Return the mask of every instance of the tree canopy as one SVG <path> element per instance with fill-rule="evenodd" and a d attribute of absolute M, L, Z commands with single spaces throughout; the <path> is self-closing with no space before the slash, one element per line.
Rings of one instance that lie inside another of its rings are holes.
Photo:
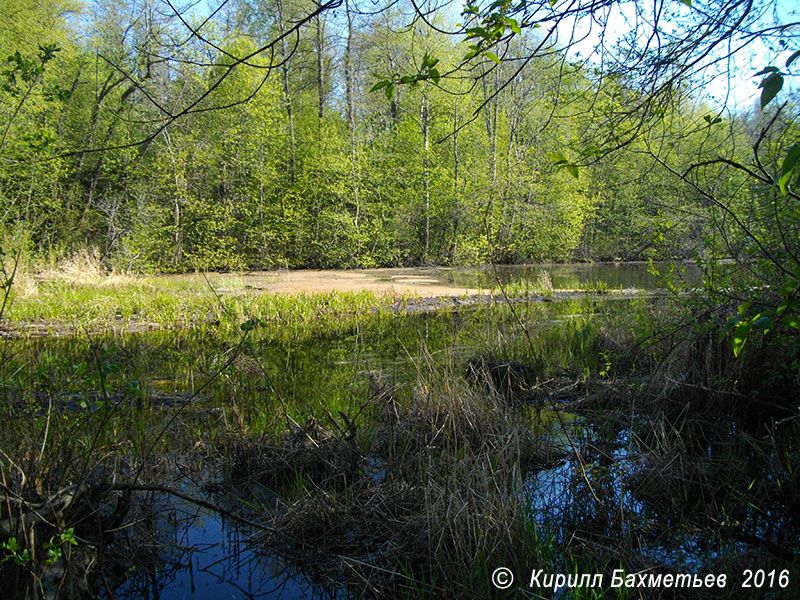
<path fill-rule="evenodd" d="M 0 37 L 4 61 L 0 102 L 4 125 L 0 153 L 2 235 L 39 253 L 64 253 L 77 246 L 95 246 L 110 264 L 126 268 L 166 270 L 258 268 L 280 266 L 360 267 L 406 264 L 456 264 L 499 261 L 738 257 L 755 251 L 788 278 L 797 255 L 796 94 L 790 83 L 798 50 L 796 14 L 783 4 L 726 0 L 705 3 L 662 0 L 652 3 L 573 0 L 558 2 L 387 3 L 223 0 L 209 5 L 103 0 L 89 7 L 76 2 L 12 0 Z M 720 99 L 736 69 L 736 80 L 761 82 L 760 105 L 730 108 Z"/>

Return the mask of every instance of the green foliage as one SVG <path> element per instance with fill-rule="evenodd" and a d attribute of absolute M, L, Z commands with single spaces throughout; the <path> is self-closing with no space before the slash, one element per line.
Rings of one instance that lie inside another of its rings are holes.
<path fill-rule="evenodd" d="M 773 184 L 768 190 L 766 185 L 748 173 L 748 182 L 758 198 L 769 198 L 771 204 L 770 217 L 765 228 L 751 228 L 747 230 L 755 245 L 750 249 L 751 259 L 765 272 L 782 283 L 779 287 L 773 285 L 765 288 L 745 289 L 746 299 L 739 304 L 736 315 L 729 319 L 722 334 L 731 335 L 733 355 L 738 358 L 755 332 L 759 332 L 767 339 L 777 336 L 792 337 L 791 330 L 800 329 L 800 268 L 797 258 L 798 244 L 796 225 L 798 216 L 795 196 L 791 181 L 800 160 L 800 144 L 794 144 L 783 154 L 786 140 L 791 140 L 795 131 L 791 124 L 780 132 L 776 139 L 767 139 L 765 152 L 774 162 L 777 169 L 778 157 L 784 155 Z M 775 98 L 782 88 L 783 76 L 776 67 L 767 67 L 756 75 L 766 75 L 762 81 L 761 108 L 763 109 Z M 787 68 L 798 57 L 796 52 L 787 61 Z M 779 206 L 779 198 L 787 199 Z M 755 149 L 763 142 L 760 138 Z M 787 235 L 787 230 L 795 233 Z"/>
<path fill-rule="evenodd" d="M 0 89 L 16 97 L 26 91 L 24 87 L 20 87 L 17 77 L 30 87 L 43 75 L 47 63 L 52 60 L 60 49 L 56 44 L 48 44 L 44 46 L 39 45 L 39 52 L 35 59 L 23 56 L 18 50 L 6 59 L 9 66 L 0 72 Z"/>
<path fill-rule="evenodd" d="M 52 536 L 49 541 L 44 544 L 43 548 L 47 553 L 45 560 L 46 566 L 52 566 L 62 558 L 63 554 L 63 548 L 64 544 L 77 546 L 78 542 L 74 534 L 74 528 L 67 528 L 66 530 L 57 535 Z"/>
<path fill-rule="evenodd" d="M 21 549 L 15 537 L 10 537 L 7 541 L 3 542 L 0 546 L 4 553 L 4 556 L 0 560 L 0 565 L 10 560 L 20 566 L 25 566 L 29 563 L 31 558 L 29 550 L 27 548 Z"/>
<path fill-rule="evenodd" d="M 469 1 L 461 14 L 464 41 L 395 27 L 401 16 L 389 8 L 384 19 L 357 18 L 350 34 L 350 72 L 336 67 L 343 57 L 326 32 L 320 44 L 311 31 L 300 30 L 297 52 L 265 78 L 271 58 L 257 48 L 280 27 L 272 7 L 263 15 L 247 4 L 237 5 L 238 18 L 204 24 L 204 39 L 173 45 L 180 22 L 160 16 L 147 28 L 117 2 L 103 1 L 90 16 L 65 0 L 19 1 L 20 13 L 0 28 L 1 56 L 8 56 L 0 69 L 0 106 L 7 123 L 0 167 L 0 230 L 25 230 L 37 259 L 89 246 L 99 248 L 106 266 L 139 271 L 234 270 L 281 267 L 370 267 L 420 263 L 459 264 L 489 261 L 659 259 L 721 254 L 720 240 L 703 240 L 710 223 L 725 220 L 697 189 L 711 184 L 753 226 L 770 201 L 762 194 L 752 203 L 740 177 L 719 177 L 708 167 L 689 185 L 674 176 L 715 151 L 739 161 L 750 124 L 680 100 L 645 115 L 629 108 L 646 97 L 644 83 L 622 73 L 600 73 L 576 62 L 566 70 L 537 55 L 520 72 L 507 61 L 536 43 L 535 24 L 524 20 L 522 4 L 501 0 L 484 5 Z M 776 188 L 786 197 L 797 181 L 800 144 L 772 147 Z M 770 66 L 762 72 L 762 104 L 772 106 L 796 57 L 793 53 L 783 70 Z M 723 226 L 731 255 L 748 251 L 749 238 L 735 233 L 728 218 Z M 152 128 L 179 107 L 191 108 L 150 139 Z M 467 61 L 480 77 L 478 86 L 454 75 Z M 38 22 L 33 43 L 23 35 L 29 20 Z M 302 7 L 285 5 L 284 27 Z M 546 47 L 551 56 L 567 58 L 557 47 Z M 443 28 L 447 19 L 430 17 Z M 161 54 L 176 58 L 164 64 Z"/>

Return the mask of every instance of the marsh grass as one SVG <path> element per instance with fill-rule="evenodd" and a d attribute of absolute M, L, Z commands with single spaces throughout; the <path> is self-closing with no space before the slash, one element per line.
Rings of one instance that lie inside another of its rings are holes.
<path fill-rule="evenodd" d="M 292 430 L 272 442 L 239 440 L 226 452 L 231 458 L 230 476 L 237 485 L 251 485 L 254 479 L 279 491 L 291 488 L 274 515 L 273 526 L 277 533 L 266 539 L 323 577 L 376 597 L 462 597 L 480 588 L 482 597 L 492 596 L 486 569 L 489 562 L 518 560 L 534 544 L 537 535 L 524 515 L 524 503 L 519 494 L 522 476 L 533 454 L 526 419 L 496 398 L 488 398 L 466 385 L 462 378 L 438 376 L 433 388 L 421 381 L 411 396 L 403 400 L 385 390 L 374 397 L 371 408 L 381 417 L 372 431 L 362 430 L 351 438 L 342 424 L 337 433 L 323 432 L 314 421 Z"/>
<path fill-rule="evenodd" d="M 575 299 L 518 304 L 518 314 L 532 333 L 530 344 L 516 328 L 506 306 L 482 306 L 427 315 L 398 315 L 390 300 L 363 293 L 284 297 L 197 288 L 195 281 L 138 279 L 102 287 L 55 277 L 39 283 L 39 294 L 14 307 L 38 318 L 71 310 L 81 334 L 60 341 L 19 337 L 3 341 L 1 449 L 4 500 L 0 512 L 4 526 L 40 504 L 83 482 L 96 482 L 94 505 L 103 519 L 125 511 L 121 493 L 103 482 L 124 481 L 146 463 L 156 477 L 164 476 L 167 455 L 194 456 L 207 469 L 222 464 L 223 488 L 238 491 L 252 513 L 259 510 L 273 528 L 263 541 L 347 594 L 377 598 L 508 597 L 491 586 L 490 575 L 497 566 L 508 566 L 520 577 L 535 565 L 553 572 L 606 572 L 624 565 L 627 570 L 733 571 L 755 566 L 797 567 L 796 549 L 800 530 L 798 424 L 795 414 L 766 414 L 765 407 L 776 404 L 785 411 L 791 396 L 780 389 L 797 376 L 767 356 L 795 357 L 793 347 L 747 347 L 758 361 L 733 362 L 716 338 L 663 333 L 663 323 L 674 316 L 660 303 Z M 43 545 L 75 525 L 83 540 L 60 577 L 83 575 L 100 541 L 90 517 L 66 510 L 58 523 L 33 527 L 37 557 L 16 575 L 32 598 L 45 570 Z M 473 359 L 529 365 L 535 376 L 514 382 L 515 394 L 507 395 L 493 380 L 467 380 L 467 366 Z M 145 318 L 190 325 L 160 332 L 86 334 L 94 323 Z M 535 475 L 566 466 L 563 503 L 555 492 L 546 508 L 532 503 L 529 485 Z M 611 590 L 576 591 L 572 597 L 612 596 Z M 25 524 L 13 532 L 20 541 L 33 530 Z M 562 419 L 540 405 L 546 401 L 561 411 Z M 575 448 L 566 443 L 561 423 L 565 422 Z M 576 451 L 586 466 L 585 477 L 576 466 Z M 688 562 L 673 558 L 687 548 Z M 692 544 L 711 549 L 692 553 Z M 553 590 L 531 591 L 548 598 Z M 81 309 L 66 308 L 75 299 Z"/>
<path fill-rule="evenodd" d="M 208 325 L 230 329 L 239 327 L 242 322 L 255 318 L 264 323 L 281 326 L 305 323 L 317 327 L 335 327 L 337 323 L 375 312 L 388 312 L 395 297 L 362 292 L 281 295 L 216 291 L 205 284 L 163 276 L 151 278 L 140 277 L 106 285 L 53 281 L 37 284 L 37 293 L 26 295 L 16 293 L 7 316 L 9 334 L 23 334 L 32 328 L 34 332 L 57 334 L 78 334 L 103 330 L 130 331 Z"/>

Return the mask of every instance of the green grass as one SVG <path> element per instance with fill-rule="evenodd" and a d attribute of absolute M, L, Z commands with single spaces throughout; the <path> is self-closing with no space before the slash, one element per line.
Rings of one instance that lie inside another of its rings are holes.
<path fill-rule="evenodd" d="M 109 332 L 58 339 L 17 338 L 0 342 L 6 358 L 0 367 L 5 420 L 0 426 L 0 445 L 15 494 L 30 493 L 18 473 L 53 493 L 91 471 L 123 477 L 148 460 L 169 467 L 170 460 L 228 466 L 235 457 L 252 467 L 249 477 L 262 473 L 284 507 L 276 526 L 296 540 L 297 559 L 313 564 L 344 555 L 358 561 L 345 568 L 356 590 L 367 579 L 390 597 L 454 597 L 508 597 L 488 584 L 493 568 L 506 565 L 525 581 L 534 567 L 550 572 L 608 572 L 615 566 L 661 568 L 634 551 L 628 523 L 637 524 L 637 515 L 627 516 L 619 530 L 608 529 L 620 513 L 612 493 L 598 509 L 577 473 L 570 486 L 584 492 L 552 528 L 537 521 L 525 499 L 524 478 L 529 468 L 551 464 L 553 445 L 567 446 L 556 435 L 562 421 L 575 430 L 574 443 L 585 455 L 586 472 L 601 496 L 612 471 L 600 458 L 612 456 L 620 427 L 632 427 L 641 457 L 655 468 L 639 470 L 638 497 L 675 520 L 676 531 L 694 532 L 697 523 L 680 515 L 686 484 L 707 478 L 726 494 L 713 498 L 736 519 L 750 515 L 739 497 L 757 502 L 760 487 L 772 494 L 798 490 L 796 428 L 786 432 L 785 456 L 755 455 L 765 466 L 784 461 L 777 492 L 770 475 L 747 488 L 753 478 L 732 468 L 754 460 L 742 443 L 709 458 L 704 448 L 680 471 L 691 437 L 645 411 L 656 411 L 637 397 L 635 420 L 625 390 L 640 392 L 641 366 L 651 369 L 660 346 L 639 347 L 663 309 L 642 299 L 625 302 L 585 297 L 515 304 L 516 313 L 531 333 L 530 345 L 509 308 L 500 304 L 427 314 L 404 314 L 390 309 L 389 299 L 366 293 L 281 296 L 230 291 L 216 295 L 204 283 L 164 277 L 121 282 L 116 285 L 54 281 L 41 284 L 36 295 L 20 296 L 14 310 L 65 323 L 64 311 L 82 327 L 115 321 L 163 320 L 164 330 L 127 334 Z M 465 365 L 472 356 L 535 363 L 542 395 L 556 394 L 565 384 L 580 383 L 583 399 L 608 384 L 588 409 L 561 414 L 508 400 L 488 385 L 466 379 Z M 382 459 L 391 481 L 376 483 L 349 461 L 360 456 Z M 329 414 L 343 427 L 342 412 L 358 425 L 356 438 L 344 441 Z M 184 408 L 159 403 L 206 385 L 201 394 Z M 582 590 L 572 597 L 617 597 L 609 590 Z M 313 432 L 318 448 L 306 447 L 298 427 Z M 704 512 L 719 522 L 717 507 L 708 502 Z M 709 431 L 698 410 L 689 418 Z M 663 501 L 665 489 L 677 503 L 673 508 Z M 563 545 L 575 532 L 581 543 Z M 341 563 L 328 573 L 341 574 Z"/>
<path fill-rule="evenodd" d="M 395 300 L 394 296 L 374 294 L 370 292 L 331 292 L 311 294 L 291 294 L 247 293 L 240 289 L 230 290 L 229 279 L 224 280 L 228 290 L 218 292 L 203 280 L 163 276 L 130 278 L 113 285 L 59 281 L 49 281 L 37 284 L 35 293 L 12 292 L 11 301 L 6 316 L 12 327 L 32 323 L 43 323 L 56 332 L 68 326 L 79 332 L 83 328 L 91 330 L 112 324 L 123 329 L 135 329 L 139 326 L 182 327 L 208 323 L 225 326 L 238 326 L 245 321 L 256 318 L 263 322 L 283 325 L 312 322 L 316 325 L 347 320 L 355 316 L 388 310 Z"/>

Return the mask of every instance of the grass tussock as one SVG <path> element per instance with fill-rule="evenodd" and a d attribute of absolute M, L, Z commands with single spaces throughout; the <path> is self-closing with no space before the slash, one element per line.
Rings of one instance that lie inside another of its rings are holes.
<path fill-rule="evenodd" d="M 289 420 L 290 428 L 274 442 L 265 435 L 251 440 L 231 436 L 227 441 L 225 454 L 229 457 L 229 477 L 236 482 L 255 481 L 272 489 L 291 493 L 291 489 L 309 485 L 322 489 L 342 489 L 358 477 L 364 458 L 364 453 L 352 440 L 332 433 L 321 426 L 313 417 L 301 426 Z"/>
<path fill-rule="evenodd" d="M 84 248 L 46 268 L 40 270 L 33 275 L 37 283 L 61 283 L 76 286 L 88 286 L 111 287 L 130 284 L 136 282 L 138 278 L 134 275 L 123 273 L 105 266 L 97 249 L 90 249 Z"/>
<path fill-rule="evenodd" d="M 530 555 L 530 549 L 538 546 L 520 491 L 534 443 L 524 418 L 496 397 L 487 397 L 454 377 L 437 377 L 435 385 L 420 383 L 410 398 L 401 401 L 385 389 L 375 394 L 371 408 L 378 425 L 356 437 L 348 437 L 345 426 L 332 435 L 311 421 L 299 429 L 292 427 L 272 445 L 263 442 L 237 445 L 231 456 L 231 473 L 241 486 L 254 480 L 285 493 L 271 523 L 276 532 L 266 540 L 325 580 L 344 582 L 350 590 L 376 597 L 465 597 L 480 589 L 483 597 L 493 596 L 489 575 L 495 566 L 512 565 Z M 364 451 L 353 449 L 356 441 Z M 287 484 L 293 489 L 286 495 Z"/>

